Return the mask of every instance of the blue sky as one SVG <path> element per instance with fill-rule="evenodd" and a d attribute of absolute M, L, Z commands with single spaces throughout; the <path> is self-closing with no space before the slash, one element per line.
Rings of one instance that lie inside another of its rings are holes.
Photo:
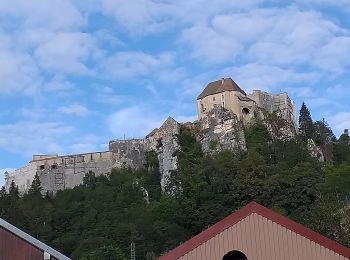
<path fill-rule="evenodd" d="M 0 0 L 0 169 L 23 167 L 31 158 L 32 154 L 58 153 L 63 154 L 107 150 L 108 140 L 126 137 L 142 137 L 171 115 L 179 121 L 193 120 L 196 116 L 196 97 L 207 83 L 222 77 L 231 77 L 245 90 L 260 89 L 272 92 L 287 91 L 300 107 L 302 101 L 306 102 L 315 120 L 325 117 L 337 135 L 350 126 L 350 20 L 350 0 L 298 0 L 294 1 L 260 0 L 218 0 L 214 1 L 200 0 L 83 0 Z"/>

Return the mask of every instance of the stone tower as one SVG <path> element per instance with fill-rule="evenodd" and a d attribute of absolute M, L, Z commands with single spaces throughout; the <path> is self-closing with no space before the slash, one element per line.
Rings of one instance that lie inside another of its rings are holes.
<path fill-rule="evenodd" d="M 249 122 L 258 111 L 264 111 L 268 113 L 278 113 L 282 118 L 296 126 L 296 122 L 295 103 L 289 98 L 287 93 L 273 94 L 268 93 L 258 90 L 254 90 L 252 94 L 247 95 L 231 78 L 224 78 L 210 83 L 209 83 L 198 97 L 197 100 L 198 118 L 201 119 L 206 116 L 212 109 L 219 108 L 230 111 L 237 115 L 238 119 L 244 123 Z"/>

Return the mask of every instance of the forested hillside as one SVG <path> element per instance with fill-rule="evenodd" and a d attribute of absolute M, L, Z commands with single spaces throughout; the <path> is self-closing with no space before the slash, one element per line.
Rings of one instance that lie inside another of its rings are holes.
<path fill-rule="evenodd" d="M 171 195 L 162 194 L 160 186 L 160 175 L 156 154 L 151 152 L 147 154 L 147 162 L 142 169 L 114 169 L 109 176 L 96 177 L 91 173 L 85 177 L 84 184 L 73 189 L 61 191 L 54 197 L 47 195 L 42 197 L 39 177 L 35 179 L 28 194 L 20 197 L 14 182 L 8 195 L 3 188 L 0 193 L 0 216 L 11 223 L 33 235 L 74 259 L 129 259 L 131 241 L 136 244 L 136 259 L 152 259 L 183 242 L 253 200 L 293 219 L 346 246 L 350 246 L 350 210 L 347 206 L 347 195 L 350 195 L 350 138 L 346 133 L 336 139 L 325 120 L 313 122 L 307 107 L 303 104 L 300 116 L 300 135 L 291 140 L 273 140 L 262 122 L 257 121 L 245 129 L 248 150 L 235 153 L 228 151 L 221 151 L 210 156 L 203 153 L 200 145 L 189 129 L 182 128 L 178 138 L 181 149 L 177 152 L 178 160 L 178 170 L 171 175 L 172 189 L 168 191 Z M 321 148 L 325 157 L 325 163 L 319 162 L 317 158 L 312 158 L 307 149 L 307 141 L 310 137 Z"/>

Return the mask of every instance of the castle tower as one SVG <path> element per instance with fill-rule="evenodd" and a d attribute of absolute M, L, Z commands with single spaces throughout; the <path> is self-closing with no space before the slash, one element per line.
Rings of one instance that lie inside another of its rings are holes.
<path fill-rule="evenodd" d="M 291 123 L 296 127 L 296 120 L 295 103 L 289 97 L 287 93 L 272 94 L 258 90 L 254 90 L 251 94 L 247 95 L 231 78 L 225 78 L 209 83 L 198 97 L 197 102 L 198 118 L 201 119 L 207 115 L 210 110 L 217 108 L 225 109 L 234 113 L 237 115 L 238 119 L 245 123 L 249 122 L 253 118 L 254 114 L 258 110 L 263 110 L 269 113 L 277 112 L 282 118 Z"/>
<path fill-rule="evenodd" d="M 230 78 L 223 78 L 223 79 L 211 82 L 206 87 L 198 97 L 197 102 L 198 115 L 199 119 L 203 118 L 209 111 L 215 108 L 222 108 L 231 111 L 236 114 L 238 118 L 245 121 L 250 119 L 254 112 L 256 105 L 253 99 L 248 98 L 246 93 Z"/>

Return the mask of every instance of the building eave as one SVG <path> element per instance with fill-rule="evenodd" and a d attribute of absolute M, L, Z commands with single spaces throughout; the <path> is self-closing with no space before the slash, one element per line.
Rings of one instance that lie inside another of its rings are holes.
<path fill-rule="evenodd" d="M 23 231 L 12 225 L 6 221 L 0 218 L 0 227 L 4 229 L 5 229 L 11 233 L 24 240 L 30 244 L 38 248 L 44 252 L 48 253 L 52 256 L 59 260 L 69 260 L 71 259 L 67 257 L 54 249 L 35 238 L 31 236 Z"/>

